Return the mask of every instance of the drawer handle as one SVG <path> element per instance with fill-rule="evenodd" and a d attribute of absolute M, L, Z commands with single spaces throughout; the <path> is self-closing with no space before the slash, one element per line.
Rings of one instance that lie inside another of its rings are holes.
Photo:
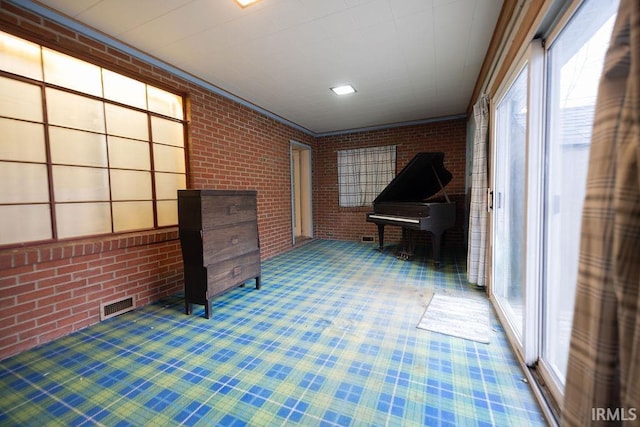
<path fill-rule="evenodd" d="M 231 205 L 230 205 L 228 210 L 230 215 L 237 214 L 239 210 L 238 206 L 235 204 Z"/>
<path fill-rule="evenodd" d="M 234 277 L 235 276 L 240 275 L 242 271 L 242 267 L 240 266 L 238 266 L 234 268 L 232 273 Z"/>
<path fill-rule="evenodd" d="M 239 238 L 236 236 L 234 236 L 233 238 L 232 236 L 231 242 L 234 246 L 235 245 L 239 243 Z"/>

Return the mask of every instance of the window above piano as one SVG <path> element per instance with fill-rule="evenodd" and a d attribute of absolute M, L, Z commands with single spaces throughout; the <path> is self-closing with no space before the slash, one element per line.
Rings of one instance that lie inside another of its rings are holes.
<path fill-rule="evenodd" d="M 338 173 L 339 207 L 353 207 L 370 206 L 376 197 L 395 177 L 396 165 L 396 145 L 373 147 L 345 150 L 339 150 L 337 155 Z"/>

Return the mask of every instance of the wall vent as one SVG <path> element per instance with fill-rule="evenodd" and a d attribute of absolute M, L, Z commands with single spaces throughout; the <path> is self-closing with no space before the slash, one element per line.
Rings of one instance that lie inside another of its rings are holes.
<path fill-rule="evenodd" d="M 375 237 L 370 235 L 365 235 L 361 237 L 361 241 L 364 242 L 373 242 L 375 241 Z"/>
<path fill-rule="evenodd" d="M 119 300 L 103 303 L 100 304 L 100 320 L 103 321 L 107 319 L 132 310 L 135 308 L 135 296 L 130 296 Z"/>

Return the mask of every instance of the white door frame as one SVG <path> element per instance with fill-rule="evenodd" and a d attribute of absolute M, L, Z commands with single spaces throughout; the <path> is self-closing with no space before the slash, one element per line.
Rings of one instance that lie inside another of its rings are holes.
<path fill-rule="evenodd" d="M 524 283 L 522 336 L 518 338 L 503 308 L 493 292 L 495 285 L 494 281 L 495 265 L 491 267 L 491 298 L 501 322 L 505 327 L 505 331 L 514 348 L 526 365 L 532 366 L 540 357 L 540 306 L 541 296 L 540 259 L 542 209 L 541 169 L 543 160 L 542 132 L 543 126 L 541 105 L 543 101 L 544 79 L 540 78 L 544 70 L 544 53 L 540 40 L 533 40 L 521 58 L 512 65 L 508 76 L 501 85 L 492 104 L 492 113 L 496 109 L 499 103 L 504 97 L 523 68 L 527 66 L 527 121 L 525 153 L 525 189 L 524 248 L 525 252 L 522 261 L 524 265 Z M 492 171 L 492 187 L 495 186 L 496 178 L 501 166 L 497 162 L 497 150 L 495 145 L 492 149 L 494 167 Z M 497 217 L 492 212 L 492 235 L 496 230 L 494 222 Z M 496 128 L 491 143 L 497 144 Z M 492 236 L 493 243 L 491 251 L 495 251 L 495 236 Z M 492 252 L 492 263 L 496 263 L 496 258 Z"/>
<path fill-rule="evenodd" d="M 304 222 L 302 227 L 303 231 L 302 236 L 313 238 L 312 173 L 312 151 L 310 146 L 293 140 L 290 140 L 290 163 L 291 185 L 291 199 L 292 239 L 292 244 L 296 245 L 296 221 L 301 214 L 300 220 Z M 297 152 L 306 153 L 305 158 L 299 160 L 303 167 L 299 167 L 295 158 Z M 296 194 L 301 194 L 301 200 L 296 201 Z M 300 193 L 297 192 L 296 183 L 299 181 Z M 295 176 L 297 172 L 301 174 L 300 178 Z M 299 202 L 300 209 L 296 209 L 297 202 Z M 297 214 L 297 210 L 302 211 Z"/>

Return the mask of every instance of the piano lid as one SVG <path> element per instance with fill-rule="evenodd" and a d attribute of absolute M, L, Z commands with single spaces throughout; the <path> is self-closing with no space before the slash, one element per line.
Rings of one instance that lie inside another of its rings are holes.
<path fill-rule="evenodd" d="M 452 180 L 452 174 L 443 166 L 444 153 L 440 152 L 420 152 L 406 165 L 376 198 L 373 203 L 390 202 L 419 202 L 431 197 L 440 191 L 442 187 L 446 186 Z"/>

